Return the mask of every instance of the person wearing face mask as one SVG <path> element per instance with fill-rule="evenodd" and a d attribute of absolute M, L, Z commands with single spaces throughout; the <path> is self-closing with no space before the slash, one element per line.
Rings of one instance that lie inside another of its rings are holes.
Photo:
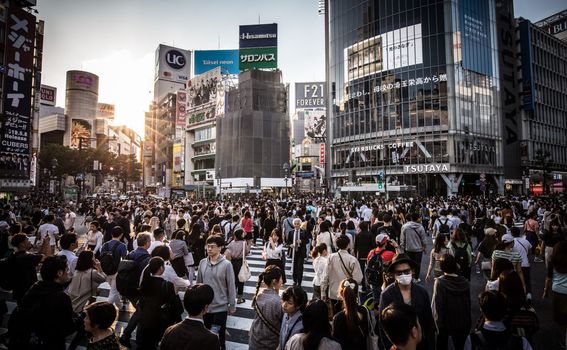
<path fill-rule="evenodd" d="M 423 339 L 417 348 L 421 350 L 430 349 L 434 349 L 435 337 L 435 329 L 431 306 L 431 301 L 427 291 L 420 285 L 414 283 L 412 275 L 416 268 L 416 263 L 405 254 L 398 254 L 392 261 L 387 271 L 389 274 L 393 274 L 395 278 L 395 282 L 387 287 L 380 296 L 379 310 L 382 311 L 393 302 L 410 305 L 415 309 L 423 332 Z M 384 341 L 387 349 L 393 344 L 388 344 L 387 337 L 383 335 L 381 337 Z"/>

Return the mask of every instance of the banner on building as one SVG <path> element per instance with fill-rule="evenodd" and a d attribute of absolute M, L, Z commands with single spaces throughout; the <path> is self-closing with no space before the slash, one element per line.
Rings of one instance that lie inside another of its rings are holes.
<path fill-rule="evenodd" d="M 187 108 L 187 92 L 185 91 L 177 91 L 176 98 L 176 126 L 185 126 L 186 122 Z"/>
<path fill-rule="evenodd" d="M 194 52 L 194 74 L 197 75 L 202 74 L 217 67 L 221 67 L 221 74 L 226 75 L 236 75 L 240 73 L 239 66 L 239 50 L 198 50 Z"/>
<path fill-rule="evenodd" d="M 241 49 L 240 52 L 239 67 L 241 71 L 245 70 L 256 69 L 273 69 L 277 68 L 277 47 L 265 47 L 263 48 L 251 48 Z"/>
<path fill-rule="evenodd" d="M 321 165 L 325 164 L 325 143 L 320 143 L 319 152 L 319 162 Z"/>
<path fill-rule="evenodd" d="M 312 140 L 317 141 L 324 140 L 326 136 L 326 111 L 305 111 L 304 116 L 305 136 Z"/>
<path fill-rule="evenodd" d="M 30 144 L 30 139 L 32 103 L 33 60 L 36 18 L 22 9 L 14 3 L 9 9 L 6 28 L 4 92 L 3 111 L 0 121 L 0 178 L 29 178 L 31 149 Z"/>
<path fill-rule="evenodd" d="M 271 24 L 243 25 L 240 25 L 239 30 L 239 49 L 247 48 L 270 47 L 277 47 L 277 23 L 273 23 Z"/>
<path fill-rule="evenodd" d="M 298 109 L 303 109 L 301 108 L 310 109 L 325 108 L 326 86 L 325 82 L 309 82 L 305 83 L 295 83 L 295 108 Z"/>
<path fill-rule="evenodd" d="M 180 172 L 184 170 L 184 164 L 183 160 L 184 156 L 184 144 L 182 143 L 174 143 L 173 146 L 173 171 L 176 172 Z"/>
<path fill-rule="evenodd" d="M 187 86 L 187 99 L 188 103 L 187 106 L 189 109 L 203 105 L 212 105 L 216 106 L 218 103 L 220 95 L 219 93 L 222 88 L 222 79 L 220 66 L 195 77 L 188 81 Z"/>
<path fill-rule="evenodd" d="M 493 3 L 489 0 L 460 0 L 460 25 L 462 60 L 462 66 L 467 69 L 486 75 L 492 75 L 492 51 L 490 31 L 490 5 Z"/>
<path fill-rule="evenodd" d="M 165 80 L 180 83 L 184 83 L 189 79 L 191 70 L 191 51 L 160 44 L 155 55 L 155 80 Z"/>
<path fill-rule="evenodd" d="M 56 104 L 56 98 L 57 88 L 55 87 L 50 86 L 46 85 L 41 85 L 40 90 L 40 104 L 45 105 L 51 106 L 55 106 Z"/>
<path fill-rule="evenodd" d="M 90 121 L 81 119 L 72 119 L 70 147 L 78 149 L 81 143 L 81 139 L 83 139 L 82 144 L 83 149 L 87 147 L 91 144 L 92 125 Z"/>
<path fill-rule="evenodd" d="M 111 104 L 103 103 L 98 103 L 97 106 L 97 117 L 100 118 L 114 120 L 115 116 L 115 105 Z"/>

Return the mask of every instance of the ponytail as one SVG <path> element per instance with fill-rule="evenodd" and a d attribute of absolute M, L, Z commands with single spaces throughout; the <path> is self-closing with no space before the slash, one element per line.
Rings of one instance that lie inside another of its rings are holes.
<path fill-rule="evenodd" d="M 256 306 L 256 301 L 262 282 L 268 287 L 275 281 L 279 281 L 282 276 L 282 272 L 279 267 L 273 265 L 269 265 L 271 266 L 266 267 L 264 271 L 259 275 L 255 294 L 252 302 L 252 306 Z"/>
<path fill-rule="evenodd" d="M 264 275 L 266 273 L 262 272 L 258 277 L 257 285 L 256 287 L 256 291 L 253 298 L 252 303 L 253 308 L 256 304 L 256 299 L 259 292 L 259 290 L 263 281 Z"/>
<path fill-rule="evenodd" d="M 340 294 L 343 299 L 343 305 L 345 313 L 347 325 L 347 328 L 350 333 L 356 333 L 358 330 L 358 322 L 359 324 L 357 299 L 358 291 L 358 284 L 353 278 L 349 278 L 342 281 L 340 289 Z"/>
<path fill-rule="evenodd" d="M 148 263 L 144 268 L 142 272 L 142 275 L 139 287 L 140 292 L 145 291 L 148 287 L 148 285 L 151 275 L 156 273 L 160 268 L 164 267 L 165 263 L 164 259 L 158 256 L 155 256 L 150 259 Z"/>

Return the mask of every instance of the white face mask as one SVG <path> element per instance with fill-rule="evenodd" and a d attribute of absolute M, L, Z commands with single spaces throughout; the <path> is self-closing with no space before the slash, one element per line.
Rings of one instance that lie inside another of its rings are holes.
<path fill-rule="evenodd" d="M 411 284 L 413 278 L 411 274 L 407 275 L 395 276 L 397 282 L 402 285 L 404 285 L 406 286 Z"/>

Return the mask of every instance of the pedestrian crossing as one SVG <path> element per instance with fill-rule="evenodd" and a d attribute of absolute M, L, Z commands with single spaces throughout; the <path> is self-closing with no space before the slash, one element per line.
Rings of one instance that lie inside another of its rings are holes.
<path fill-rule="evenodd" d="M 255 293 L 259 274 L 264 270 L 265 262 L 261 257 L 262 246 L 252 246 L 250 255 L 246 257 L 252 274 L 250 280 L 245 283 L 243 296 L 245 302 L 237 305 L 236 311 L 234 315 L 229 315 L 227 321 L 226 349 L 239 350 L 248 349 L 248 341 L 249 337 L 248 333 L 251 327 L 255 314 L 251 304 L 252 299 Z M 126 308 L 119 309 L 118 319 L 114 326 L 116 333 L 119 337 L 126 326 L 134 310 L 133 306 L 128 304 Z M 302 286 L 307 293 L 309 298 L 312 298 L 313 288 L 313 280 L 315 273 L 311 262 L 304 263 L 304 270 Z M 105 282 L 99 286 L 98 292 L 97 301 L 107 301 L 110 289 L 109 284 Z M 288 257 L 285 265 L 287 282 L 280 292 L 280 295 L 286 287 L 293 283 L 291 270 L 292 266 L 291 258 Z M 8 301 L 8 313 L 10 314 L 16 306 L 14 302 Z M 134 331 L 132 338 L 133 349 L 135 349 L 135 339 L 136 335 Z M 179 295 L 182 301 L 185 293 L 180 292 Z M 184 311 L 183 318 L 188 315 Z M 78 348 L 82 350 L 86 348 L 82 347 Z"/>

